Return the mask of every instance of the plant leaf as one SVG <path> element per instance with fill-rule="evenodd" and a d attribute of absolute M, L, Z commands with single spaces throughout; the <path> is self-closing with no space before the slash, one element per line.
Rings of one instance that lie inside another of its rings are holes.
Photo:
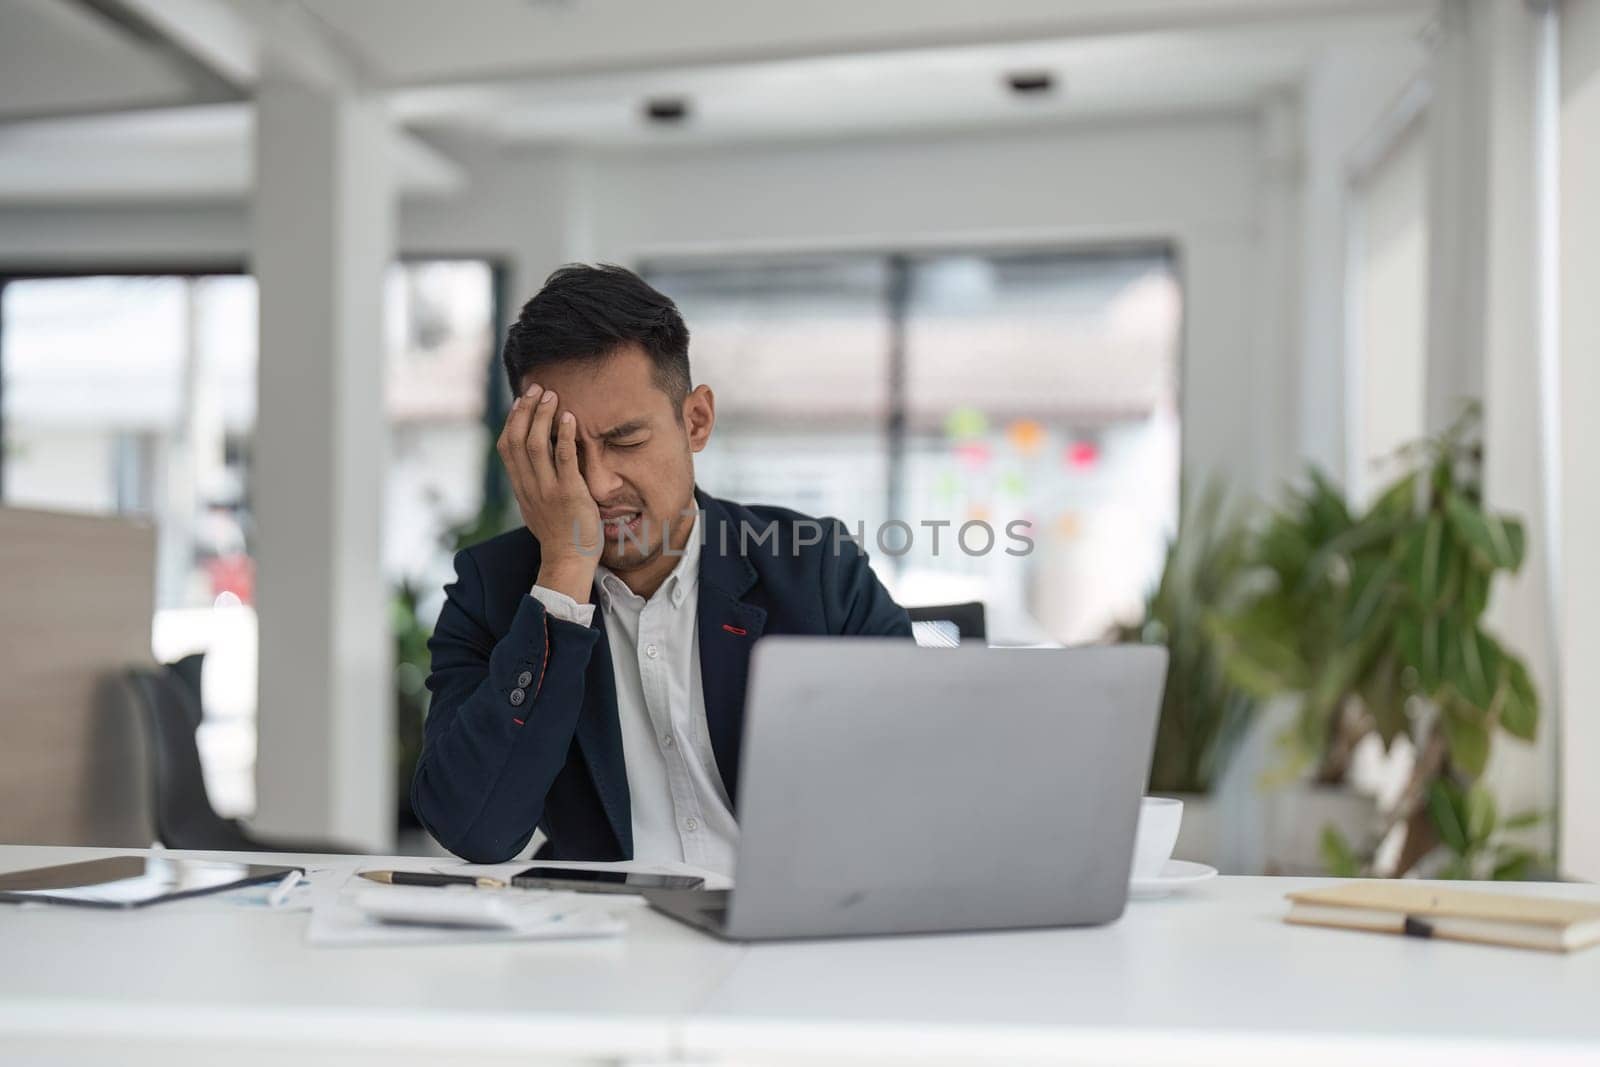
<path fill-rule="evenodd" d="M 1320 836 L 1319 849 L 1322 860 L 1328 874 L 1335 877 L 1357 877 L 1361 872 L 1361 862 L 1343 835 L 1336 826 L 1330 823 L 1324 826 Z"/>
<path fill-rule="evenodd" d="M 1458 564 L 1460 600 L 1465 619 L 1471 623 L 1482 617 L 1488 605 L 1493 572 L 1479 565 L 1471 552 L 1463 554 Z"/>
<path fill-rule="evenodd" d="M 1468 848 L 1467 835 L 1453 795 L 1459 792 L 1442 780 L 1435 780 L 1430 786 L 1427 803 L 1429 814 L 1442 841 L 1450 850 L 1458 855 L 1464 854 Z"/>
<path fill-rule="evenodd" d="M 1490 743 L 1488 730 L 1482 720 L 1473 718 L 1452 705 L 1446 708 L 1440 717 L 1451 760 L 1457 768 L 1470 777 L 1475 778 L 1483 773 L 1487 763 Z"/>
<path fill-rule="evenodd" d="M 1486 843 L 1496 828 L 1497 814 L 1493 798 L 1489 791 L 1480 783 L 1475 783 L 1467 792 L 1465 798 L 1465 828 L 1469 844 L 1476 846 L 1480 846 Z"/>
<path fill-rule="evenodd" d="M 1536 738 L 1539 715 L 1539 704 L 1536 690 L 1525 665 L 1518 657 L 1508 655 L 1504 657 L 1503 689 L 1500 695 L 1500 723 L 1507 732 L 1525 741 L 1532 741 Z"/>
<path fill-rule="evenodd" d="M 1384 489 L 1369 510 L 1369 517 L 1378 517 L 1393 520 L 1410 518 L 1416 512 L 1418 473 L 1413 471 L 1399 478 Z"/>
<path fill-rule="evenodd" d="M 1425 611 L 1430 611 L 1439 606 L 1448 582 L 1450 555 L 1443 516 L 1435 513 L 1430 515 L 1425 523 L 1407 536 L 1404 542 L 1403 566 L 1405 578 L 1418 605 Z"/>
<path fill-rule="evenodd" d="M 1535 858 L 1534 854 L 1524 851 L 1508 851 L 1501 854 L 1494 867 L 1491 876 L 1493 880 L 1526 880 L 1531 876 Z"/>
<path fill-rule="evenodd" d="M 1358 642 L 1380 628 L 1389 608 L 1392 594 L 1392 583 L 1399 566 L 1391 557 L 1372 560 L 1360 560 L 1355 563 L 1349 593 L 1349 608 L 1343 621 L 1342 636 L 1346 643 Z"/>
<path fill-rule="evenodd" d="M 1416 669 L 1418 685 L 1427 694 L 1437 694 L 1442 682 L 1442 667 L 1444 644 L 1441 636 L 1443 627 L 1442 620 L 1434 616 L 1403 616 L 1395 620 L 1394 629 L 1397 648 L 1403 658 L 1404 665 Z"/>
<path fill-rule="evenodd" d="M 1546 820 L 1548 813 L 1535 809 L 1520 812 L 1507 817 L 1502 824 L 1502 828 L 1507 831 L 1526 829 L 1542 825 Z"/>
<path fill-rule="evenodd" d="M 1386 747 L 1407 731 L 1410 722 L 1406 712 L 1406 698 L 1397 663 L 1393 656 L 1384 656 L 1369 672 L 1360 690 L 1361 699 Z"/>
<path fill-rule="evenodd" d="M 1452 653 L 1449 658 L 1451 682 L 1464 700 L 1480 711 L 1488 711 L 1501 678 L 1503 657 L 1497 644 L 1485 634 L 1470 625 L 1454 631 Z"/>
<path fill-rule="evenodd" d="M 1525 552 L 1525 533 L 1520 522 L 1485 511 L 1469 502 L 1461 494 L 1450 492 L 1445 495 L 1445 508 L 1453 528 L 1484 565 L 1492 569 L 1515 571 L 1520 568 Z"/>

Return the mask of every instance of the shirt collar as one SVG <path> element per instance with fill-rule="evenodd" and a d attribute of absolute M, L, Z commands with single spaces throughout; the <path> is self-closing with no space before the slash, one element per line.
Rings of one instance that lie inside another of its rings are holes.
<path fill-rule="evenodd" d="M 682 605 L 697 590 L 701 549 L 701 518 L 697 509 L 689 531 L 686 543 L 673 570 L 651 598 L 668 597 L 675 608 Z M 627 598 L 642 604 L 644 600 L 633 592 L 620 577 L 601 564 L 597 569 L 597 583 L 602 608 L 610 608 L 612 598 Z"/>

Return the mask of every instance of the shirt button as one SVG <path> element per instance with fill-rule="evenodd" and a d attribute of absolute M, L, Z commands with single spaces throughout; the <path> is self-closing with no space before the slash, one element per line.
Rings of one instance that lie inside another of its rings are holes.
<path fill-rule="evenodd" d="M 528 671 L 523 671 L 518 676 L 516 681 L 517 687 L 526 687 L 532 683 L 533 679 L 532 673 Z"/>
<path fill-rule="evenodd" d="M 645 652 L 646 656 L 651 659 L 656 659 L 659 655 L 659 649 L 655 644 L 651 644 L 646 647 Z"/>
<path fill-rule="evenodd" d="M 675 739 L 671 734 L 662 736 L 662 745 L 666 748 L 671 748 L 675 746 Z"/>
<path fill-rule="evenodd" d="M 686 829 L 691 832 L 697 831 L 699 827 L 699 823 L 697 819 L 691 817 L 686 819 L 684 824 Z"/>
<path fill-rule="evenodd" d="M 521 706 L 524 702 L 526 698 L 526 693 L 524 689 L 519 687 L 512 690 L 509 695 L 509 701 L 512 706 Z"/>

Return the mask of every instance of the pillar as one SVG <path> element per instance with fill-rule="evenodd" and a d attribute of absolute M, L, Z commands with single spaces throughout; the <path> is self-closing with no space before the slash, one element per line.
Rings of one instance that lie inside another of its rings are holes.
<path fill-rule="evenodd" d="M 384 400 L 383 282 L 393 252 L 395 204 L 390 127 L 381 99 L 341 86 L 284 78 L 264 80 L 257 101 L 253 266 L 260 288 L 259 407 L 250 469 L 256 534 L 260 639 L 257 781 L 259 825 L 266 830 L 328 837 L 377 851 L 393 846 L 395 807 L 392 653 L 380 543 L 388 431 Z"/>

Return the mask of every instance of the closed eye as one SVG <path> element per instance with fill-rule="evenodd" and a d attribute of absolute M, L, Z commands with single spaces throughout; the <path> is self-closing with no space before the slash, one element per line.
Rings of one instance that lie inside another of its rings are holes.
<path fill-rule="evenodd" d="M 616 449 L 631 450 L 639 448 L 646 444 L 648 439 L 641 439 L 639 440 L 624 442 L 611 442 L 611 447 Z"/>

